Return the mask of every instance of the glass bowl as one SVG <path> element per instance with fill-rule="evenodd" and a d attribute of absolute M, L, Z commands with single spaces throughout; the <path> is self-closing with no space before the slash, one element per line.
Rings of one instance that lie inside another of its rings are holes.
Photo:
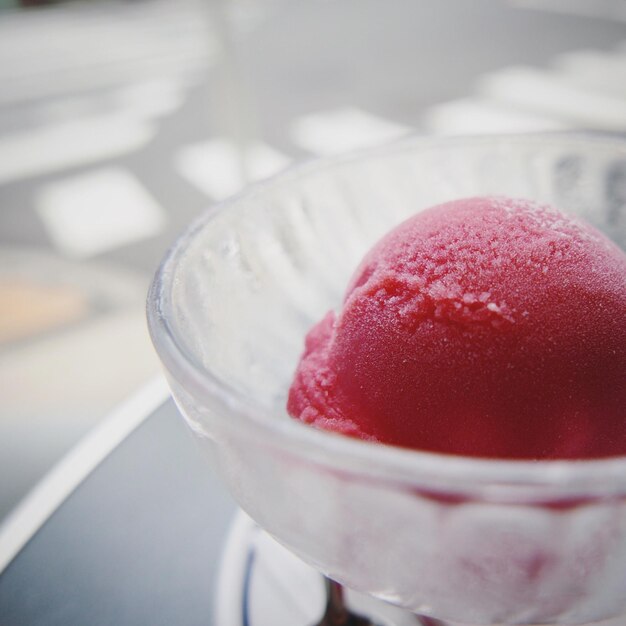
<path fill-rule="evenodd" d="M 351 588 L 399 605 L 421 615 L 471 624 L 579 624 L 623 617 L 626 613 L 626 458 L 593 461 L 511 462 L 422 453 L 352 439 L 314 429 L 289 418 L 285 409 L 287 391 L 303 346 L 304 334 L 327 310 L 338 307 L 349 278 L 365 251 L 390 228 L 419 210 L 452 199 L 496 193 L 551 203 L 588 220 L 624 247 L 626 240 L 626 141 L 592 135 L 534 135 L 443 139 L 416 138 L 347 157 L 306 164 L 251 188 L 203 216 L 179 239 L 161 265 L 149 294 L 148 315 L 151 333 L 179 408 L 194 432 L 214 448 L 221 473 L 240 506 L 275 538 L 314 567 Z"/>

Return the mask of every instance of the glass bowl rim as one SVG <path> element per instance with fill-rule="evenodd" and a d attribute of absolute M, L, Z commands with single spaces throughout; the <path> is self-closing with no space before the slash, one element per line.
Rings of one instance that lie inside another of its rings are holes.
<path fill-rule="evenodd" d="M 148 328 L 156 350 L 168 374 L 195 398 L 199 398 L 220 420 L 220 428 L 271 446 L 306 461 L 347 473 L 354 479 L 402 485 L 428 493 L 465 494 L 515 502 L 530 500 L 540 502 L 585 502 L 626 495 L 626 456 L 579 460 L 516 460 L 468 457 L 408 449 L 363 441 L 313 428 L 294 419 L 285 420 L 272 418 L 272 412 L 262 408 L 194 361 L 169 320 L 172 309 L 171 290 L 178 263 L 188 244 L 219 215 L 236 208 L 239 203 L 278 186 L 340 165 L 410 150 L 447 149 L 466 145 L 558 142 L 580 145 L 584 143 L 613 150 L 626 158 L 626 138 L 607 133 L 577 132 L 532 133 L 443 137 L 411 135 L 391 143 L 342 155 L 301 162 L 268 179 L 252 184 L 236 195 L 215 204 L 196 218 L 178 238 L 163 258 L 150 287 L 147 300 Z"/>

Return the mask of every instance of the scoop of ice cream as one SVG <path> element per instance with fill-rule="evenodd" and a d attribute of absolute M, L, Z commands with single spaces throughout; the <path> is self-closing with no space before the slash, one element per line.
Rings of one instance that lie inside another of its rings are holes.
<path fill-rule="evenodd" d="M 340 313 L 329 312 L 308 334 L 304 352 L 288 395 L 289 414 L 317 427 L 383 443 L 429 451 L 497 458 L 588 458 L 626 454 L 626 256 L 616 245 L 590 226 L 569 217 L 554 208 L 520 200 L 492 197 L 457 200 L 419 213 L 390 232 L 366 256 L 351 280 Z"/>

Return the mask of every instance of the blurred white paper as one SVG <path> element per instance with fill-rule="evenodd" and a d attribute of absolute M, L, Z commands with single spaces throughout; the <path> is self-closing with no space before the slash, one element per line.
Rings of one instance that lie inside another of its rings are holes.
<path fill-rule="evenodd" d="M 0 139 L 0 184 L 23 178 L 38 176 L 115 157 L 138 150 L 148 143 L 156 135 L 156 130 L 152 123 L 116 115 L 100 115 L 19 132 L 7 135 Z"/>
<path fill-rule="evenodd" d="M 257 143 L 250 146 L 242 156 L 236 144 L 224 139 L 214 139 L 207 142 L 186 146 L 175 157 L 175 167 L 181 175 L 199 189 L 215 200 L 221 200 L 243 189 L 246 175 L 252 181 L 263 179 L 284 169 L 291 162 L 288 157 L 267 144 Z"/>
<path fill-rule="evenodd" d="M 81 258 L 92 256 L 122 245 L 156 235 L 163 229 L 166 219 L 164 210 L 132 174 L 120 168 L 106 168 L 43 186 L 36 199 L 37 210 L 51 238 L 59 250 L 70 257 Z"/>
<path fill-rule="evenodd" d="M 290 134 L 293 142 L 300 147 L 314 154 L 321 155 L 331 155 L 371 146 L 387 142 L 411 132 L 411 128 L 380 118 L 357 108 L 348 107 L 339 109 L 312 114 L 297 119 L 292 125 Z"/>

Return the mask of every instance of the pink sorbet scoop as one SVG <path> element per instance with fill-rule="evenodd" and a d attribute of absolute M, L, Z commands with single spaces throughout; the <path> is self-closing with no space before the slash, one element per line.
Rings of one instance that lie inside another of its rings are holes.
<path fill-rule="evenodd" d="M 496 196 L 456 200 L 421 212 L 391 231 L 366 255 L 349 284 L 341 312 L 329 312 L 310 332 L 288 396 L 289 414 L 316 427 L 364 439 L 421 450 L 482 457 L 529 459 L 592 458 L 626 454 L 626 254 L 597 230 L 548 206 Z"/>

